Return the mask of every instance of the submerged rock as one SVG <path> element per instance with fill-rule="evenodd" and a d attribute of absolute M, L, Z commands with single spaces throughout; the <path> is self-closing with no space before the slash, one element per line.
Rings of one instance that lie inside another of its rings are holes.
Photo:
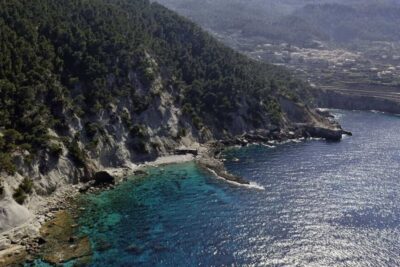
<path fill-rule="evenodd" d="M 90 241 L 87 236 L 81 237 L 74 237 L 74 229 L 72 226 L 74 222 L 71 214 L 65 211 L 61 211 L 56 214 L 54 219 L 44 224 L 40 232 L 45 242 L 41 250 L 41 258 L 47 262 L 55 265 L 75 259 L 81 259 L 92 255 L 92 251 Z"/>
<path fill-rule="evenodd" d="M 250 184 L 250 182 L 243 178 L 238 176 L 236 176 L 227 172 L 223 164 L 220 160 L 214 158 L 208 157 L 204 157 L 198 160 L 197 159 L 197 164 L 202 168 L 208 171 L 212 172 L 219 177 L 227 180 L 233 182 L 241 184 L 246 184 L 246 185 Z"/>
<path fill-rule="evenodd" d="M 88 237 L 83 237 L 73 245 L 69 244 L 62 244 L 64 245 L 54 247 L 54 251 L 50 253 L 44 254 L 43 260 L 52 264 L 58 264 L 72 260 L 92 255 L 90 241 Z"/>
<path fill-rule="evenodd" d="M 125 249 L 125 250 L 130 253 L 134 254 L 138 254 L 142 253 L 144 249 L 143 247 L 138 245 L 134 243 L 130 245 Z"/>
<path fill-rule="evenodd" d="M 165 246 L 159 243 L 156 243 L 152 245 L 152 249 L 156 252 L 160 252 L 168 250 L 169 249 Z"/>
<path fill-rule="evenodd" d="M 143 170 L 135 170 L 134 173 L 134 175 L 138 175 L 136 176 L 141 175 L 148 175 L 148 172 L 147 172 Z"/>
<path fill-rule="evenodd" d="M 97 239 L 96 245 L 96 249 L 99 251 L 105 251 L 111 248 L 112 248 L 112 244 L 107 241 L 108 240 L 103 239 L 99 239 L 98 241 Z"/>

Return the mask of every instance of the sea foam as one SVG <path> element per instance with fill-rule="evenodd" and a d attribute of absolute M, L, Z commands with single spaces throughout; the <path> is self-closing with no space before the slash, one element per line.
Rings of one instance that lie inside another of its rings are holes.
<path fill-rule="evenodd" d="M 260 190 L 265 190 L 265 187 L 255 182 L 249 182 L 249 184 L 243 184 L 233 181 L 227 179 L 218 175 L 215 171 L 209 168 L 206 169 L 213 174 L 216 178 L 223 180 L 228 183 L 238 186 L 243 187 Z"/>

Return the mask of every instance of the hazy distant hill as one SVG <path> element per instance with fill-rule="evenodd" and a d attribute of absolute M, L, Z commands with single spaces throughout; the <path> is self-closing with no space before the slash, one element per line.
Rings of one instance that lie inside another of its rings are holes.
<path fill-rule="evenodd" d="M 316 27 L 318 31 L 329 37 L 330 40 L 336 42 L 344 42 L 356 40 L 356 39 L 374 41 L 400 41 L 400 6 L 396 5 L 382 4 L 356 4 L 351 6 L 339 4 L 325 4 L 323 5 L 308 5 L 294 12 L 291 16 L 295 16 L 302 19 L 308 24 Z"/>
<path fill-rule="evenodd" d="M 254 36 L 266 38 L 273 41 L 283 41 L 307 46 L 314 40 L 330 41 L 334 43 L 340 43 L 361 40 L 373 41 L 377 40 L 384 41 L 396 41 L 400 40 L 399 24 L 400 20 L 400 0 L 387 0 L 383 1 L 375 0 L 305 0 L 301 1 L 289 0 L 276 1 L 268 0 L 217 0 L 213 1 L 175 0 L 158 0 L 163 4 L 194 20 L 204 26 L 218 32 L 236 31 L 248 37 Z"/>

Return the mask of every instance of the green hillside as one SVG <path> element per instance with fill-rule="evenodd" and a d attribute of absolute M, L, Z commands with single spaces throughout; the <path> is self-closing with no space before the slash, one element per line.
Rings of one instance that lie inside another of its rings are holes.
<path fill-rule="evenodd" d="M 277 98 L 280 94 L 297 101 L 299 94 L 304 95 L 305 85 L 295 80 L 283 69 L 254 62 L 220 44 L 194 24 L 159 5 L 145 0 L 73 0 L 69 1 L 53 0 L 7 0 L 0 3 L 0 156 L 0 168 L 11 173 L 15 170 L 11 155 L 16 151 L 29 151 L 31 159 L 44 153 L 55 155 L 61 153 L 61 147 L 50 140 L 49 129 L 54 130 L 68 149 L 72 158 L 79 164 L 84 162 L 85 154 L 77 144 L 83 139 L 82 135 L 96 146 L 97 138 L 103 130 L 96 123 L 96 115 L 123 101 L 130 101 L 132 107 L 128 114 L 118 113 L 125 120 L 124 125 L 137 137 L 144 138 L 146 134 L 139 134 L 142 126 L 135 123 L 134 116 L 138 116 L 154 103 L 162 90 L 170 91 L 175 102 L 198 130 L 215 127 L 228 131 L 237 110 L 246 103 L 247 109 L 245 114 L 247 122 L 255 127 L 261 127 L 270 123 L 280 125 L 282 118 Z M 73 135 L 68 129 L 71 118 L 78 117 L 82 122 L 85 129 Z M 265 122 L 265 113 L 270 120 Z"/>

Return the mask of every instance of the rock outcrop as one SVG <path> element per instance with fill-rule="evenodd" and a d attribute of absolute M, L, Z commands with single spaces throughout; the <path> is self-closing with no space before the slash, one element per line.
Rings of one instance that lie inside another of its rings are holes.
<path fill-rule="evenodd" d="M 378 96 L 368 95 L 364 95 L 348 94 L 339 92 L 332 90 L 313 90 L 313 93 L 316 100 L 316 104 L 320 107 L 353 110 L 366 110 L 368 111 L 373 110 L 395 114 L 400 114 L 400 103 L 399 99 L 394 99 L 383 98 Z"/>
<path fill-rule="evenodd" d="M 310 137 L 317 138 L 322 138 L 331 141 L 339 141 L 342 139 L 342 135 L 349 132 L 344 131 L 341 129 L 332 129 L 319 127 L 311 126 L 306 126 L 304 130 Z"/>
<path fill-rule="evenodd" d="M 218 160 L 211 157 L 202 157 L 198 159 L 197 160 L 198 166 L 209 172 L 211 172 L 215 175 L 228 181 L 246 185 L 250 184 L 250 182 L 243 178 L 232 174 L 227 171 L 224 166 L 222 162 Z"/>
<path fill-rule="evenodd" d="M 98 171 L 100 172 L 96 172 L 94 176 L 95 186 L 102 185 L 104 185 L 115 184 L 116 180 L 114 176 L 112 176 L 109 172 L 105 171 Z"/>
<path fill-rule="evenodd" d="M 20 225 L 24 223 L 29 220 L 32 216 L 31 212 L 25 207 L 16 203 L 12 197 L 8 187 L 4 187 L 3 197 L 0 196 L 0 233 L 9 229 Z"/>

